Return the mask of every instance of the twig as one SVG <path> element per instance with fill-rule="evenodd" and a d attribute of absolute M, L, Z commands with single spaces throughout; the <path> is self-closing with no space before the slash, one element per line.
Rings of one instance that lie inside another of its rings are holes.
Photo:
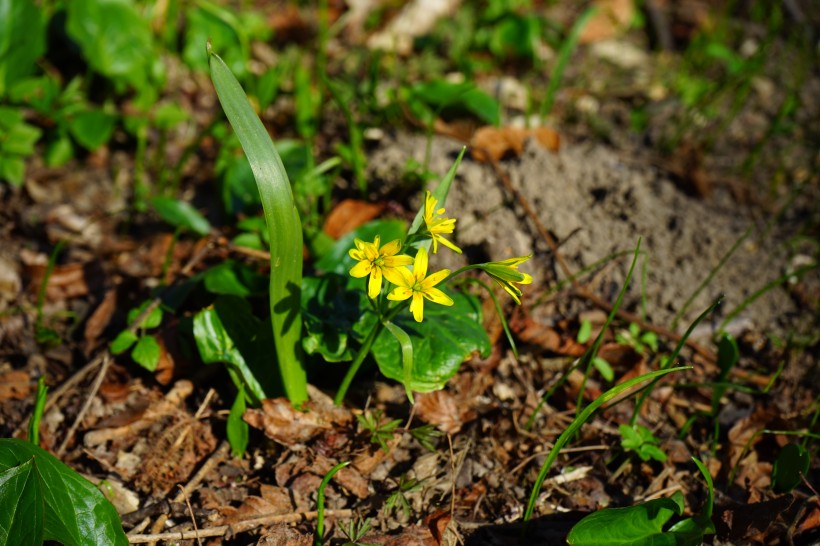
<path fill-rule="evenodd" d="M 63 457 L 69 443 L 73 438 L 80 424 L 89 410 L 94 398 L 99 390 L 109 368 L 112 360 L 111 355 L 106 351 L 103 355 L 102 364 L 93 383 L 89 392 L 87 393 L 85 401 L 70 427 L 57 451 L 57 457 Z"/>
<path fill-rule="evenodd" d="M 184 495 L 185 503 L 189 512 L 194 530 L 197 534 L 196 539 L 199 546 L 203 546 L 202 545 L 201 537 L 199 535 L 199 531 L 190 501 L 188 497 L 184 492 L 183 486 L 179 485 L 180 492 Z"/>
<path fill-rule="evenodd" d="M 549 246 L 555 258 L 566 277 L 570 279 L 576 294 L 608 312 L 612 311 L 613 305 L 592 293 L 577 280 L 558 248 L 557 243 L 541 222 L 536 213 L 527 200 L 513 185 L 509 176 L 495 159 L 491 158 L 490 162 L 497 176 L 501 181 L 505 188 L 519 203 L 527 216 L 532 222 L 539 234 Z M 679 343 L 683 336 L 672 331 L 648 322 L 636 315 L 620 309 L 615 314 L 620 318 L 628 322 L 637 324 L 642 330 L 650 331 Z M 687 339 L 685 344 L 704 358 L 711 362 L 717 362 L 714 353 L 691 340 Z M 485 152 L 490 157 L 489 153 Z"/>
<path fill-rule="evenodd" d="M 188 540 L 210 537 L 216 537 L 245 532 L 266 525 L 281 523 L 295 523 L 309 521 L 316 519 L 317 515 L 316 511 L 278 515 L 271 515 L 253 518 L 229 525 L 225 525 L 197 530 L 134 535 L 128 536 L 129 543 L 134 544 L 161 541 Z M 324 511 L 326 516 L 340 518 L 349 518 L 353 516 L 353 510 L 348 509 Z"/>

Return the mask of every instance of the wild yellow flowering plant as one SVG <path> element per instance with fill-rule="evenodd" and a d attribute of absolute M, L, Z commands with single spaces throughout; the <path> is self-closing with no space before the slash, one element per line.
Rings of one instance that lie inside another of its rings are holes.
<path fill-rule="evenodd" d="M 194 317 L 193 332 L 203 362 L 224 363 L 239 392 L 237 402 L 259 403 L 262 399 L 285 393 L 296 406 L 307 400 L 307 371 L 339 362 L 350 362 L 337 391 L 335 402 L 342 403 L 356 373 L 370 356 L 384 376 L 402 382 L 411 401 L 414 393 L 441 389 L 469 355 L 490 353 L 490 341 L 482 326 L 481 305 L 475 295 L 457 289 L 453 281 L 470 269 L 484 271 L 520 304 L 522 292 L 517 286 L 531 283 L 533 278 L 517 269 L 529 256 L 466 266 L 454 272 L 430 266 L 440 247 L 461 254 L 461 250 L 453 241 L 457 220 L 447 216 L 444 204 L 464 151 L 433 192 L 425 192 L 423 203 L 409 229 L 398 221 L 375 221 L 340 239 L 308 268 L 316 275 L 303 275 L 303 229 L 285 169 L 269 137 L 235 78 L 221 59 L 209 50 L 212 76 L 220 102 L 245 151 L 259 190 L 270 238 L 269 316 L 256 316 L 250 303 L 240 296 L 251 291 L 242 286 L 233 287 Z"/>
<path fill-rule="evenodd" d="M 453 272 L 447 269 L 434 270 L 429 263 L 441 246 L 460 254 L 461 250 L 450 238 L 454 235 L 457 219 L 446 216 L 443 205 L 459 159 L 435 192 L 426 192 L 423 205 L 407 235 L 380 246 L 382 234 L 371 235 L 373 243 L 355 236 L 347 252 L 353 263 L 347 272 L 352 279 L 369 278 L 366 282 L 371 311 L 367 324 L 369 330 L 337 394 L 337 403 L 342 400 L 354 376 L 368 354 L 373 356 L 383 374 L 403 383 L 411 400 L 413 391 L 423 392 L 440 388 L 456 373 L 461 363 L 473 352 L 483 352 L 489 349 L 489 340 L 481 325 L 480 305 L 474 295 L 447 287 L 457 276 L 469 270 L 479 270 L 485 272 L 520 304 L 522 293 L 518 285 L 530 284 L 533 278 L 517 268 L 531 256 L 515 257 L 500 261 L 469 265 Z"/>

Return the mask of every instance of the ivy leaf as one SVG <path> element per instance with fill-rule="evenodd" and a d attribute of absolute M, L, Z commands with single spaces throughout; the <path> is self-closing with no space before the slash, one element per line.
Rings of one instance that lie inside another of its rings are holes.
<path fill-rule="evenodd" d="M 4 546 L 13 544 L 19 546 L 41 546 L 43 539 L 44 500 L 41 482 L 32 459 L 18 466 L 9 468 L 0 473 L 0 545 Z"/>
<path fill-rule="evenodd" d="M 42 540 L 59 542 L 67 546 L 128 546 L 128 540 L 122 528 L 118 514 L 113 506 L 94 485 L 46 451 L 26 441 L 0 438 L 0 476 L 6 476 L 6 471 L 31 462 L 31 474 L 41 483 L 43 507 Z M 7 514 L 14 509 L 7 496 L 0 493 L 0 514 Z M 24 517 L 36 517 L 36 507 L 32 505 L 32 514 L 26 513 Z M 20 544 L 15 534 L 9 543 Z M 5 491 L 6 482 L 0 486 L 0 491 Z M 17 502 L 17 496 L 12 496 L 11 502 Z M 36 485 L 34 490 L 26 495 L 36 494 Z"/>

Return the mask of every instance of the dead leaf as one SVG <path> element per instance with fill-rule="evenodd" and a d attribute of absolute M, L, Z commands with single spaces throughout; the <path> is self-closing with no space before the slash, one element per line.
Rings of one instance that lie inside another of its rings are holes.
<path fill-rule="evenodd" d="M 336 239 L 377 217 L 383 212 L 386 206 L 384 203 L 372 203 L 365 201 L 350 199 L 345 199 L 333 208 L 326 218 L 323 228 L 324 232 L 333 238 Z"/>
<path fill-rule="evenodd" d="M 517 307 L 509 322 L 509 327 L 520 341 L 537 346 L 546 351 L 568 356 L 581 356 L 587 350 L 584 346 L 576 342 L 572 336 L 563 336 L 554 328 L 538 321 L 529 316 L 523 307 Z"/>
<path fill-rule="evenodd" d="M 295 508 L 291 500 L 289 492 L 286 488 L 261 483 L 259 494 L 246 497 L 240 506 L 236 508 L 229 506 L 220 507 L 220 511 L 224 517 L 220 523 L 221 525 L 237 523 L 244 520 L 267 515 L 274 515 L 291 513 Z"/>
<path fill-rule="evenodd" d="M 490 160 L 498 161 L 509 156 L 520 156 L 523 151 L 526 140 L 533 137 L 544 149 L 555 152 L 560 148 L 560 135 L 555 131 L 546 127 L 531 128 L 505 127 L 499 128 L 491 126 L 486 126 L 477 130 L 473 136 L 470 144 L 473 158 L 482 162 Z"/>
<path fill-rule="evenodd" d="M 22 400 L 28 397 L 32 389 L 32 380 L 27 372 L 17 370 L 13 370 L 0 375 L 0 401 L 11 400 Z"/>
<path fill-rule="evenodd" d="M 305 405 L 305 411 L 295 410 L 287 398 L 276 398 L 263 400 L 261 409 L 250 409 L 244 413 L 243 418 L 249 425 L 261 430 L 271 439 L 288 446 L 294 446 L 305 443 L 323 431 L 331 429 L 333 423 L 340 424 L 349 422 L 352 418 L 347 410 L 317 402 L 312 400 Z"/>
<path fill-rule="evenodd" d="M 313 542 L 313 536 L 302 533 L 298 530 L 286 524 L 275 524 L 267 528 L 257 543 L 257 546 L 312 546 Z"/>
<path fill-rule="evenodd" d="M 631 0 L 596 0 L 592 3 L 598 10 L 588 22 L 581 32 L 579 39 L 580 43 L 588 44 L 594 42 L 612 38 L 624 32 L 632 21 L 635 14 L 635 2 Z"/>
<path fill-rule="evenodd" d="M 355 467 L 349 466 L 341 468 L 334 476 L 333 480 L 355 496 L 361 499 L 368 498 L 371 494 L 369 487 L 369 483 Z M 314 461 L 311 471 L 320 476 L 326 475 L 338 462 L 337 460 L 318 455 Z"/>
<path fill-rule="evenodd" d="M 790 495 L 786 495 L 763 502 L 746 504 L 738 503 L 727 499 L 715 505 L 713 521 L 716 527 L 717 535 L 724 540 L 729 540 L 733 543 L 766 531 L 772 524 L 776 522 L 783 513 L 789 510 L 794 501 L 794 497 Z"/>
<path fill-rule="evenodd" d="M 46 283 L 46 301 L 58 301 L 85 296 L 90 292 L 89 285 L 86 278 L 86 269 L 85 264 L 74 263 L 62 265 L 56 265 L 51 272 Z M 38 294 L 48 267 L 47 263 L 42 265 L 38 259 L 35 263 L 25 260 L 25 275 L 30 280 L 28 289 L 31 294 Z"/>
<path fill-rule="evenodd" d="M 96 340 L 100 337 L 109 324 L 117 306 L 117 290 L 112 288 L 108 290 L 100 303 L 86 322 L 84 333 L 84 337 L 86 344 L 86 351 L 90 352 L 96 344 Z"/>
<path fill-rule="evenodd" d="M 449 510 L 441 509 L 426 517 L 424 521 L 430 530 L 433 537 L 436 542 L 436 546 L 455 546 L 460 543 L 457 528 L 457 524 Z"/>
<path fill-rule="evenodd" d="M 445 433 L 454 434 L 460 431 L 464 421 L 475 417 L 475 412 L 465 405 L 459 406 L 454 395 L 445 389 L 416 395 L 416 414 L 421 420 L 434 425 Z"/>

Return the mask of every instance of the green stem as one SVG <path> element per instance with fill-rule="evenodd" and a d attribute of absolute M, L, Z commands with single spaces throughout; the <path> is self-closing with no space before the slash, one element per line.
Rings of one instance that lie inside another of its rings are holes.
<path fill-rule="evenodd" d="M 401 303 L 391 308 L 382 316 L 379 319 L 364 341 L 360 349 L 345 375 L 334 399 L 334 403 L 338 406 L 342 405 L 344 399 L 353 379 L 358 371 L 367 355 L 368 355 L 375 340 L 381 332 L 385 323 L 393 319 L 398 312 L 404 305 Z"/>

